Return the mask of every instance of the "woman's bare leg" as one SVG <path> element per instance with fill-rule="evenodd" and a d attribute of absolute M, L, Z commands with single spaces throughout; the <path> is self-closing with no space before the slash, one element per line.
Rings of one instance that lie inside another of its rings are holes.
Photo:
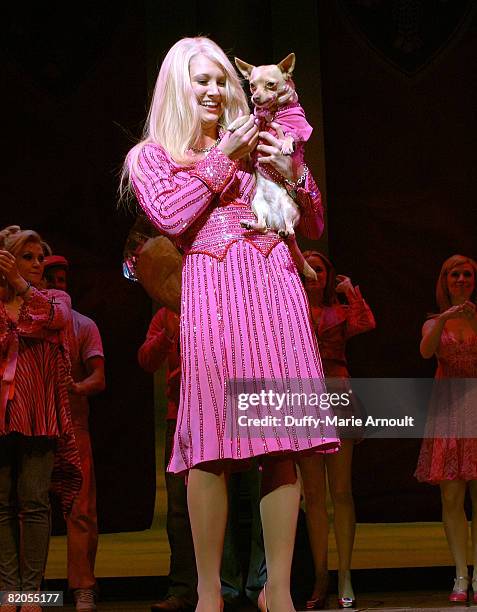
<path fill-rule="evenodd" d="M 477 592 L 477 481 L 475 480 L 469 482 L 469 489 L 471 497 L 472 505 L 472 520 L 471 525 L 472 545 L 473 581 L 474 592 Z"/>
<path fill-rule="evenodd" d="M 300 484 L 297 477 L 294 461 L 290 458 L 285 461 L 281 458 L 267 457 L 263 464 L 261 512 L 265 550 L 267 565 L 267 580 L 266 591 L 268 608 L 273 612 L 295 612 L 290 592 L 290 578 L 300 497 Z"/>
<path fill-rule="evenodd" d="M 456 568 L 456 576 L 468 576 L 468 571 L 466 555 L 467 550 L 468 530 L 468 524 L 464 509 L 464 503 L 466 487 L 466 481 L 455 480 L 453 481 L 442 481 L 440 484 L 441 493 L 443 522 L 446 535 L 450 550 L 452 554 Z M 456 587 L 462 590 L 466 585 L 460 584 Z"/>
<path fill-rule="evenodd" d="M 334 529 L 337 548 L 339 565 L 338 570 L 338 597 L 355 599 L 350 574 L 351 560 L 354 542 L 356 521 L 355 516 L 354 502 L 352 494 L 352 460 L 354 441 L 346 438 L 341 444 L 341 449 L 336 453 L 327 455 L 325 460 L 328 473 L 328 480 L 334 508 Z"/>
<path fill-rule="evenodd" d="M 323 455 L 316 454 L 311 456 L 300 459 L 299 464 L 302 481 L 306 507 L 306 516 L 307 528 L 314 565 L 315 575 L 314 587 L 310 599 L 325 599 L 328 586 L 328 515 L 326 505 L 326 474 L 325 459 Z"/>
<path fill-rule="evenodd" d="M 193 468 L 189 473 L 187 491 L 189 513 L 195 553 L 198 577 L 198 597 L 197 612 L 220 612 L 222 608 L 220 572 L 228 507 L 226 478 L 224 473 L 217 474 Z"/>

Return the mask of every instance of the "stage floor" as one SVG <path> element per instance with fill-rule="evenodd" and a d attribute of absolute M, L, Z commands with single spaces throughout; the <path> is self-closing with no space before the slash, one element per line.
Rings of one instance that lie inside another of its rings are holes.
<path fill-rule="evenodd" d="M 358 524 L 357 528 L 352 567 L 356 569 L 449 566 L 452 562 L 441 523 L 400 523 L 398 524 Z M 164 516 L 158 514 L 152 528 L 148 531 L 100 535 L 96 569 L 96 576 L 103 577 L 167 576 L 168 572 L 169 558 L 169 549 L 164 527 Z M 47 578 L 64 578 L 66 574 L 66 538 L 62 536 L 52 537 L 46 574 Z M 337 563 L 335 540 L 331 534 L 330 539 L 329 564 L 330 569 L 336 569 Z"/>
<path fill-rule="evenodd" d="M 360 595 L 357 610 L 361 611 L 378 609 L 383 612 L 411 611 L 425 610 L 427 612 L 452 609 L 457 611 L 468 610 L 468 607 L 447 603 L 448 592 L 431 592 L 419 591 L 417 592 L 395 593 L 376 593 Z M 149 612 L 151 602 L 101 602 L 98 608 L 98 612 Z M 257 608 L 251 607 L 239 609 L 234 608 L 234 612 L 251 612 Z M 336 610 L 336 598 L 330 598 L 330 606 L 328 610 Z M 65 606 L 64 610 L 74 612 L 74 608 Z"/>

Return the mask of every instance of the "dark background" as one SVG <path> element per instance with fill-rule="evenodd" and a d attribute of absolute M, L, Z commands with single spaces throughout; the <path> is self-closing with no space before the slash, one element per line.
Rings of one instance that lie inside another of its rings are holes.
<path fill-rule="evenodd" d="M 233 55 L 255 64 L 277 62 L 292 50 L 298 55 L 295 79 L 300 99 L 315 130 L 308 147 L 308 159 L 326 197 L 328 250 L 339 271 L 358 283 L 377 317 L 377 330 L 349 342 L 350 369 L 353 376 L 432 376 L 435 364 L 421 360 L 418 350 L 421 325 L 427 313 L 435 309 L 434 287 L 442 261 L 457 251 L 477 258 L 476 229 L 476 2 L 461 0 L 369 0 L 198 2 L 188 0 L 178 3 L 147 0 L 123 3 L 81 2 L 20 3 L 3 7 L 1 53 L 3 135 L 5 162 L 0 227 L 13 223 L 36 230 L 71 262 L 70 290 L 75 308 L 95 319 L 102 333 L 107 357 L 107 391 L 94 400 L 91 424 L 97 469 L 99 513 L 103 532 L 149 528 L 154 504 L 155 482 L 152 380 L 136 365 L 136 351 L 143 339 L 151 314 L 151 304 L 142 289 L 121 277 L 122 249 L 134 216 L 117 205 L 118 175 L 126 152 L 139 137 L 148 106 L 150 88 L 165 51 L 179 38 L 188 35 L 207 34 Z M 354 486 L 359 521 L 438 520 L 439 514 L 438 489 L 415 482 L 413 475 L 420 441 L 364 442 L 356 447 Z M 314 246 L 326 249 L 326 240 Z"/>

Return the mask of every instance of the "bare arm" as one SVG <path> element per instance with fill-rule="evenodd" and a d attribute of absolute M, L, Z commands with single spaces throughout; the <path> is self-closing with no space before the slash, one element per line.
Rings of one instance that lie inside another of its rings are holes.
<path fill-rule="evenodd" d="M 420 351 L 423 358 L 427 359 L 432 357 L 437 351 L 440 341 L 442 332 L 446 321 L 450 319 L 463 318 L 468 319 L 474 328 L 473 322 L 475 319 L 475 304 L 467 301 L 462 304 L 456 305 L 451 307 L 437 316 L 425 322 L 422 331 L 422 339 L 420 345 Z"/>
<path fill-rule="evenodd" d="M 73 382 L 69 387 L 69 392 L 75 395 L 87 396 L 91 396 L 101 392 L 105 389 L 104 358 L 97 356 L 88 359 L 85 363 L 85 365 L 87 376 L 83 381 Z"/>

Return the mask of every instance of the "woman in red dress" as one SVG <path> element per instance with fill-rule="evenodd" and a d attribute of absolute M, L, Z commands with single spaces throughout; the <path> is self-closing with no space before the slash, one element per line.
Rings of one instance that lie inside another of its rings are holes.
<path fill-rule="evenodd" d="M 20 591 L 32 593 L 39 591 L 45 567 L 50 534 L 50 513 L 48 492 L 51 484 L 60 497 L 64 513 L 68 512 L 81 483 L 81 470 L 70 419 L 67 391 L 69 364 L 63 333 L 71 318 L 71 302 L 65 292 L 39 290 L 43 273 L 45 246 L 37 232 L 10 226 L 0 232 L 0 382 L 0 592 Z M 4 597 L 0 610 L 12 612 L 18 608 Z M 28 604 L 21 607 L 22 612 L 36 612 L 41 610 L 40 605 Z"/>
<path fill-rule="evenodd" d="M 456 577 L 453 590 L 448 598 L 452 602 L 467 602 L 470 583 L 466 558 L 468 535 L 468 525 L 464 509 L 464 499 L 468 484 L 473 508 L 473 516 L 477 517 L 477 437 L 475 423 L 475 383 L 468 379 L 477 379 L 477 321 L 476 312 L 477 290 L 476 286 L 477 262 L 463 255 L 455 255 L 444 261 L 437 284 L 436 297 L 440 312 L 424 323 L 420 347 L 421 355 L 427 359 L 436 356 L 438 364 L 425 433 L 415 475 L 419 481 L 439 485 L 441 490 L 442 512 L 446 536 L 456 567 Z M 472 521 L 473 561 L 474 572 L 472 582 L 474 603 L 477 603 L 477 519 Z"/>
<path fill-rule="evenodd" d="M 328 516 L 326 506 L 326 474 L 328 479 L 334 510 L 334 526 L 339 562 L 338 604 L 340 608 L 354 607 L 355 599 L 350 576 L 350 568 L 355 529 L 355 517 L 351 483 L 351 469 L 354 440 L 341 435 L 341 447 L 340 452 L 318 454 L 300 459 L 299 463 L 305 495 L 307 525 L 315 568 L 315 584 L 312 596 L 307 602 L 306 609 L 313 610 L 325 608 L 328 588 Z M 317 280 L 304 279 L 309 301 L 314 330 L 317 336 L 324 373 L 328 379 L 349 379 L 345 352 L 346 342 L 350 337 L 373 329 L 375 325 L 373 314 L 362 297 L 358 287 L 353 287 L 350 278 L 341 275 L 337 277 L 333 266 L 327 257 L 316 251 L 307 251 L 303 254 L 307 262 L 316 272 Z M 343 294 L 348 304 L 341 304 L 338 300 L 337 293 Z M 335 410 L 338 416 L 352 416 L 352 407 L 349 415 L 341 414 Z"/>

